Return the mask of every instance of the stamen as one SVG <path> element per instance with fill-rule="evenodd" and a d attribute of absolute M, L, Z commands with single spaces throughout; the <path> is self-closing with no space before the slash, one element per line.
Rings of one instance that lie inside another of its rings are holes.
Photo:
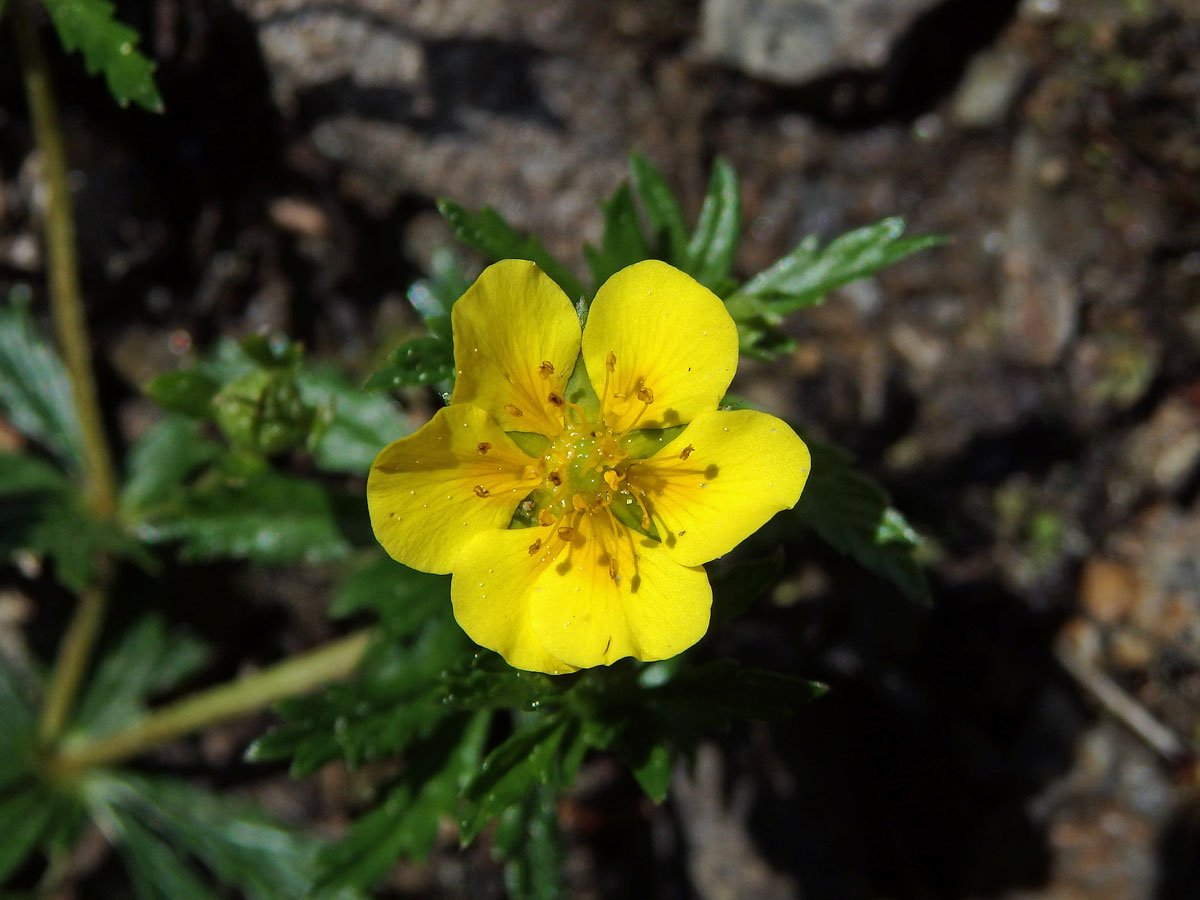
<path fill-rule="evenodd" d="M 556 487 L 561 486 L 562 482 L 561 475 L 557 472 L 551 472 L 548 477 L 548 480 Z"/>
<path fill-rule="evenodd" d="M 612 372 L 615 370 L 616 358 L 615 353 L 611 350 L 607 353 L 606 360 L 606 368 L 608 372 Z"/>
<path fill-rule="evenodd" d="M 485 498 L 489 496 L 490 492 L 485 488 L 481 485 L 476 485 L 473 490 L 475 495 L 481 498 Z"/>
<path fill-rule="evenodd" d="M 543 508 L 538 515 L 538 524 L 543 527 L 552 525 L 555 521 L 555 516 L 551 513 L 549 509 Z"/>
<path fill-rule="evenodd" d="M 607 469 L 603 474 L 603 478 L 611 490 L 616 491 L 623 475 L 612 469 Z"/>
<path fill-rule="evenodd" d="M 528 551 L 529 555 L 531 556 L 537 553 L 541 548 L 542 544 L 542 540 L 538 538 L 529 546 Z"/>
<path fill-rule="evenodd" d="M 548 379 L 553 376 L 555 370 L 553 364 L 547 360 L 543 360 L 538 369 L 539 376 L 544 379 Z"/>
<path fill-rule="evenodd" d="M 566 542 L 570 542 L 574 539 L 575 533 L 575 529 L 569 526 L 565 526 L 557 529 L 557 534 L 560 539 Z"/>
<path fill-rule="evenodd" d="M 492 445 L 487 442 L 481 442 L 477 444 L 477 451 L 482 455 L 484 455 L 491 449 Z"/>
<path fill-rule="evenodd" d="M 693 451 L 694 448 L 692 444 L 689 444 L 680 452 L 679 457 L 682 460 L 687 460 Z"/>
<path fill-rule="evenodd" d="M 643 387 L 638 390 L 636 397 L 647 405 L 654 403 L 654 394 L 651 388 Z"/>
<path fill-rule="evenodd" d="M 565 403 L 563 397 L 556 392 L 550 392 L 548 396 L 548 402 L 552 405 L 560 409 L 564 407 Z"/>
<path fill-rule="evenodd" d="M 515 417 L 523 417 L 523 412 L 519 408 L 511 404 L 506 404 L 503 409 L 511 415 Z"/>
<path fill-rule="evenodd" d="M 586 511 L 588 508 L 587 502 L 578 494 L 572 494 L 572 504 L 575 510 L 582 512 Z"/>
<path fill-rule="evenodd" d="M 526 465 L 521 473 L 524 480 L 532 480 L 539 479 L 541 475 L 538 469 L 533 465 Z"/>
<path fill-rule="evenodd" d="M 613 581 L 619 583 L 620 577 L 618 571 L 617 562 L 615 558 L 611 557 L 610 558 L 608 569 L 610 577 Z"/>

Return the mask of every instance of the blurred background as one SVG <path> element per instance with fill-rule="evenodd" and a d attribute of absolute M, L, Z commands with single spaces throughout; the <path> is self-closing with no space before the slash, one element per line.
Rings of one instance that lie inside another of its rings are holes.
<path fill-rule="evenodd" d="M 52 54 L 68 137 L 89 308 L 112 432 L 127 444 L 152 414 L 138 387 L 229 334 L 282 330 L 360 374 L 417 324 L 404 293 L 451 237 L 433 207 L 436 197 L 494 207 L 582 272 L 581 242 L 599 237 L 599 205 L 625 177 L 630 149 L 654 159 L 695 215 L 714 156 L 727 155 L 742 176 L 745 238 L 737 273 L 753 275 L 810 233 L 825 239 L 892 214 L 952 242 L 898 264 L 788 321 L 797 345 L 784 366 L 743 362 L 737 389 L 756 403 L 852 449 L 924 535 L 935 604 L 922 609 L 815 543 L 789 549 L 786 581 L 715 639 L 713 650 L 828 682 L 834 690 L 781 724 L 754 726 L 704 746 L 655 808 L 616 760 L 592 759 L 559 813 L 568 838 L 568 877 L 574 897 L 1053 900 L 1200 897 L 1200 780 L 1192 763 L 1200 730 L 1200 4 L 1178 0 L 121 0 L 117 14 L 143 34 L 167 107 L 162 117 L 117 108 L 76 57 Z M 321 579 L 224 566 L 166 608 L 217 643 L 227 665 L 313 644 L 327 632 Z M 257 797 L 292 821 L 335 835 L 355 808 L 356 777 L 334 767 L 305 783 L 239 758 L 270 719 L 262 716 L 151 759 Z M 36 159 L 8 32 L 0 28 L 0 287 L 42 280 Z M 459 853 L 452 830 L 430 862 L 397 867 L 381 897 L 502 897 L 502 880 L 484 845 Z M 4 599 L 3 629 L 20 624 L 49 646 L 68 602 Z M 78 865 L 72 897 L 112 897 L 116 866 L 100 841 Z M 0 446 L 17 439 L 0 421 Z"/>

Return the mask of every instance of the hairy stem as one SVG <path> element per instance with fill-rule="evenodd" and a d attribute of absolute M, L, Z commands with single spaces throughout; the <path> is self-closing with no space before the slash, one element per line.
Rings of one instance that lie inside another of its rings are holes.
<path fill-rule="evenodd" d="M 45 769 L 52 778 L 70 778 L 92 768 L 122 762 L 160 745 L 223 721 L 260 710 L 279 700 L 307 692 L 327 681 L 347 676 L 358 665 L 374 632 L 368 628 L 234 681 L 205 690 L 152 711 L 124 730 L 72 747 L 65 748 L 46 762 Z"/>
<path fill-rule="evenodd" d="M 82 433 L 84 491 L 89 509 L 99 518 L 111 518 L 115 510 L 117 492 L 115 471 L 104 430 L 93 369 L 90 340 L 85 319 L 63 136 L 47 65 L 26 0 L 13 0 L 12 11 L 26 95 L 46 189 L 45 235 L 48 289 L 56 335 L 71 382 L 75 411 Z"/>
<path fill-rule="evenodd" d="M 48 292 L 58 342 L 71 383 L 74 406 L 82 437 L 83 491 L 88 510 L 99 519 L 111 519 L 115 511 L 117 491 L 115 471 L 104 431 L 84 311 L 63 136 L 49 72 L 26 0 L 15 0 L 11 5 L 23 79 L 46 189 L 45 235 Z M 83 592 L 58 654 L 39 722 L 39 737 L 45 745 L 54 741 L 65 726 L 103 621 L 107 598 L 108 566 L 101 565 L 96 584 Z"/>

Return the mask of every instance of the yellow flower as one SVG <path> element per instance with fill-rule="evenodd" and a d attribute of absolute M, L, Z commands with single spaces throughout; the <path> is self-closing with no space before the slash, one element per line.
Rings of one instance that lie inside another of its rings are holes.
<path fill-rule="evenodd" d="M 372 526 L 381 545 L 399 562 L 430 573 L 452 573 L 451 595 L 456 620 L 474 641 L 501 654 L 511 666 L 555 674 L 630 657 L 648 661 L 672 657 L 694 644 L 707 631 L 712 595 L 703 564 L 731 550 L 778 511 L 796 504 L 807 477 L 810 459 L 805 443 L 782 421 L 762 412 L 717 410 L 737 367 L 737 328 L 719 298 L 685 274 L 659 261 L 640 262 L 613 275 L 598 291 L 583 329 L 570 301 L 553 281 L 527 260 L 505 260 L 488 268 L 451 310 L 457 379 L 451 402 L 417 432 L 386 447 L 372 465 L 367 490 Z"/>

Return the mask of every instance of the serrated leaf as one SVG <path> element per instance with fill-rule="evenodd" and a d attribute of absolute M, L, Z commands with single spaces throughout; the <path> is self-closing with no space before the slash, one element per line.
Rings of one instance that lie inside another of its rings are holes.
<path fill-rule="evenodd" d="M 550 254 L 536 237 L 519 233 L 494 210 L 484 207 L 474 214 L 454 202 L 443 199 L 438 202 L 438 210 L 457 238 L 494 261 L 510 258 L 532 260 L 547 275 L 559 285 L 573 303 L 583 297 L 583 285 L 567 268 Z"/>
<path fill-rule="evenodd" d="M 408 291 L 408 300 L 421 317 L 429 331 L 435 336 L 449 341 L 451 337 L 451 311 L 453 304 L 469 289 L 470 281 L 463 273 L 453 252 L 446 248 L 437 248 L 432 255 L 430 276 L 415 282 Z"/>
<path fill-rule="evenodd" d="M 221 453 L 221 446 L 203 436 L 201 424 L 179 416 L 169 415 L 149 427 L 139 438 L 130 450 L 127 476 L 121 492 L 120 505 L 124 513 L 131 515 L 168 501 L 182 490 L 185 480 L 200 467 L 215 460 Z"/>
<path fill-rule="evenodd" d="M 603 206 L 604 222 L 601 246 L 597 249 L 585 244 L 585 252 L 592 278 L 594 290 L 599 288 L 611 275 L 627 266 L 649 258 L 650 251 L 642 232 L 631 190 L 628 185 L 622 184 Z"/>
<path fill-rule="evenodd" d="M 291 775 L 301 778 L 334 759 L 344 759 L 352 768 L 398 753 L 425 736 L 445 718 L 443 673 L 458 666 L 466 656 L 466 638 L 446 610 L 441 616 L 431 620 L 414 640 L 384 639 L 369 652 L 360 672 L 354 679 L 331 685 L 318 693 L 281 702 L 276 709 L 284 723 L 259 739 L 247 750 L 247 758 L 256 761 L 291 760 Z"/>
<path fill-rule="evenodd" d="M 340 618 L 368 609 L 378 612 L 382 626 L 392 639 L 404 636 L 416 630 L 449 606 L 449 578 L 416 571 L 383 555 L 373 555 L 356 567 L 335 596 L 329 612 L 332 617 Z"/>
<path fill-rule="evenodd" d="M 447 679 L 445 704 L 464 709 L 536 709 L 559 698 L 577 682 L 569 676 L 551 676 L 536 672 L 517 670 L 507 665 L 498 654 L 485 651 L 479 653 L 466 671 Z"/>
<path fill-rule="evenodd" d="M 34 553 L 54 560 L 55 577 L 74 592 L 81 592 L 93 582 L 96 561 L 100 556 L 122 557 L 130 560 L 146 571 L 153 571 L 158 563 L 138 541 L 110 523 L 97 520 L 79 504 L 79 496 L 67 492 L 44 497 L 26 522 L 27 528 L 20 540 L 20 545 Z"/>
<path fill-rule="evenodd" d="M 439 384 L 443 382 L 452 383 L 455 375 L 452 343 L 440 337 L 429 335 L 408 340 L 389 355 L 387 364 L 371 376 L 365 385 L 366 389 L 397 389 L 410 386 Z"/>
<path fill-rule="evenodd" d="M 761 596 L 780 574 L 784 559 L 782 549 L 778 547 L 775 552 L 765 557 L 740 562 L 710 578 L 713 592 L 713 600 L 709 630 L 713 631 L 745 612 L 756 598 Z"/>
<path fill-rule="evenodd" d="M 154 696 L 170 690 L 199 669 L 208 657 L 206 645 L 180 629 L 169 629 L 159 616 L 147 616 L 126 629 L 117 644 L 104 653 L 88 685 L 71 725 L 72 730 L 93 737 L 112 732 L 141 717 Z"/>
<path fill-rule="evenodd" d="M 697 226 L 687 246 L 685 270 L 700 282 L 722 297 L 727 292 L 731 271 L 740 236 L 741 205 L 737 175 L 731 163 L 723 157 L 716 158 Z"/>
<path fill-rule="evenodd" d="M 566 896 L 566 888 L 562 877 L 563 851 L 557 815 L 557 791 L 549 785 L 538 785 L 523 801 L 512 806 L 500 816 L 493 847 L 505 862 L 505 884 L 511 900 L 539 900 Z"/>
<path fill-rule="evenodd" d="M 551 715 L 512 735 L 489 754 L 477 773 L 462 791 L 465 804 L 460 823 L 460 837 L 464 846 L 472 841 L 490 820 L 525 797 L 536 785 L 556 782 L 558 774 L 557 755 L 560 747 L 572 724 L 563 717 Z"/>
<path fill-rule="evenodd" d="M 771 720 L 781 718 L 793 712 L 797 705 L 820 696 L 827 690 L 825 685 L 778 672 L 744 666 L 724 658 L 698 667 L 686 669 L 664 684 L 645 692 L 645 702 L 650 710 L 666 717 L 699 723 L 708 728 L 721 728 L 738 719 Z"/>
<path fill-rule="evenodd" d="M 646 157 L 633 153 L 630 160 L 633 186 L 649 221 L 651 238 L 654 249 L 673 265 L 686 267 L 688 247 L 687 229 L 677 199 L 660 172 Z"/>
<path fill-rule="evenodd" d="M 491 716 L 485 713 L 478 713 L 471 717 L 446 723 L 428 740 L 406 753 L 404 774 L 389 789 L 384 800 L 356 822 L 343 840 L 325 849 L 318 858 L 318 888 L 329 890 L 349 887 L 369 888 L 393 867 L 397 858 L 424 859 L 434 846 L 442 818 L 454 811 L 461 788 L 479 766 Z"/>
<path fill-rule="evenodd" d="M 251 805 L 235 799 L 218 796 L 178 781 L 108 773 L 91 776 L 83 794 L 99 818 L 116 826 L 119 847 L 148 897 L 164 898 L 212 896 L 185 861 L 194 860 L 224 884 L 235 887 L 254 900 L 293 900 L 298 897 L 313 897 L 313 861 L 316 843 L 284 827 Z M 170 857 L 170 863 L 152 857 Z"/>
<path fill-rule="evenodd" d="M 920 538 L 899 512 L 890 505 L 887 495 L 881 487 L 854 467 L 851 456 L 842 449 L 808 439 L 812 471 L 795 511 L 796 515 L 823 540 L 879 576 L 891 582 L 912 600 L 925 604 L 932 601 L 923 569 L 914 557 L 913 551 Z"/>
<path fill-rule="evenodd" d="M 0 843 L 0 884 L 35 850 L 48 829 L 61 803 L 51 791 L 41 783 L 32 780 L 15 790 L 7 790 L 0 798 L 0 835 L 4 836 Z"/>
<path fill-rule="evenodd" d="M 209 485 L 190 491 L 177 501 L 147 517 L 138 528 L 139 537 L 150 543 L 180 542 L 180 558 L 189 561 L 223 558 L 245 559 L 264 564 L 303 562 L 311 564 L 346 557 L 351 547 L 340 529 L 331 495 L 318 483 L 268 472 L 245 483 Z"/>
<path fill-rule="evenodd" d="M 122 107 L 132 101 L 150 112 L 162 112 L 163 104 L 153 79 L 155 65 L 136 49 L 141 38 L 135 30 L 114 19 L 114 6 L 105 0 L 43 0 L 64 48 L 68 52 L 81 51 L 89 74 L 103 73 L 110 92 Z"/>
<path fill-rule="evenodd" d="M 24 292 L 10 291 L 8 304 L 0 305 L 0 407 L 17 430 L 46 447 L 70 470 L 78 471 L 81 465 L 81 436 L 75 416 L 70 382 L 63 364 L 56 353 L 36 330 Z"/>
<path fill-rule="evenodd" d="M 735 319 L 742 320 L 746 309 L 757 308 L 779 316 L 821 302 L 830 291 L 856 280 L 868 277 L 890 264 L 919 251 L 945 242 L 944 237 L 932 235 L 903 238 L 904 222 L 899 218 L 890 218 L 839 236 L 822 249 L 814 236 L 807 237 L 795 249 L 745 284 L 728 302 Z"/>
<path fill-rule="evenodd" d="M 389 443 L 412 432 L 411 425 L 397 406 L 387 397 L 369 394 L 349 383 L 338 370 L 326 366 L 301 372 L 297 380 L 305 401 L 315 407 L 331 409 L 332 416 L 313 453 L 316 464 L 325 471 L 359 474 L 366 473 L 376 454 Z"/>
<path fill-rule="evenodd" d="M 143 392 L 165 410 L 198 419 L 209 419 L 213 416 L 212 400 L 220 389 L 221 384 L 199 370 L 183 370 L 161 373 L 145 385 Z"/>

